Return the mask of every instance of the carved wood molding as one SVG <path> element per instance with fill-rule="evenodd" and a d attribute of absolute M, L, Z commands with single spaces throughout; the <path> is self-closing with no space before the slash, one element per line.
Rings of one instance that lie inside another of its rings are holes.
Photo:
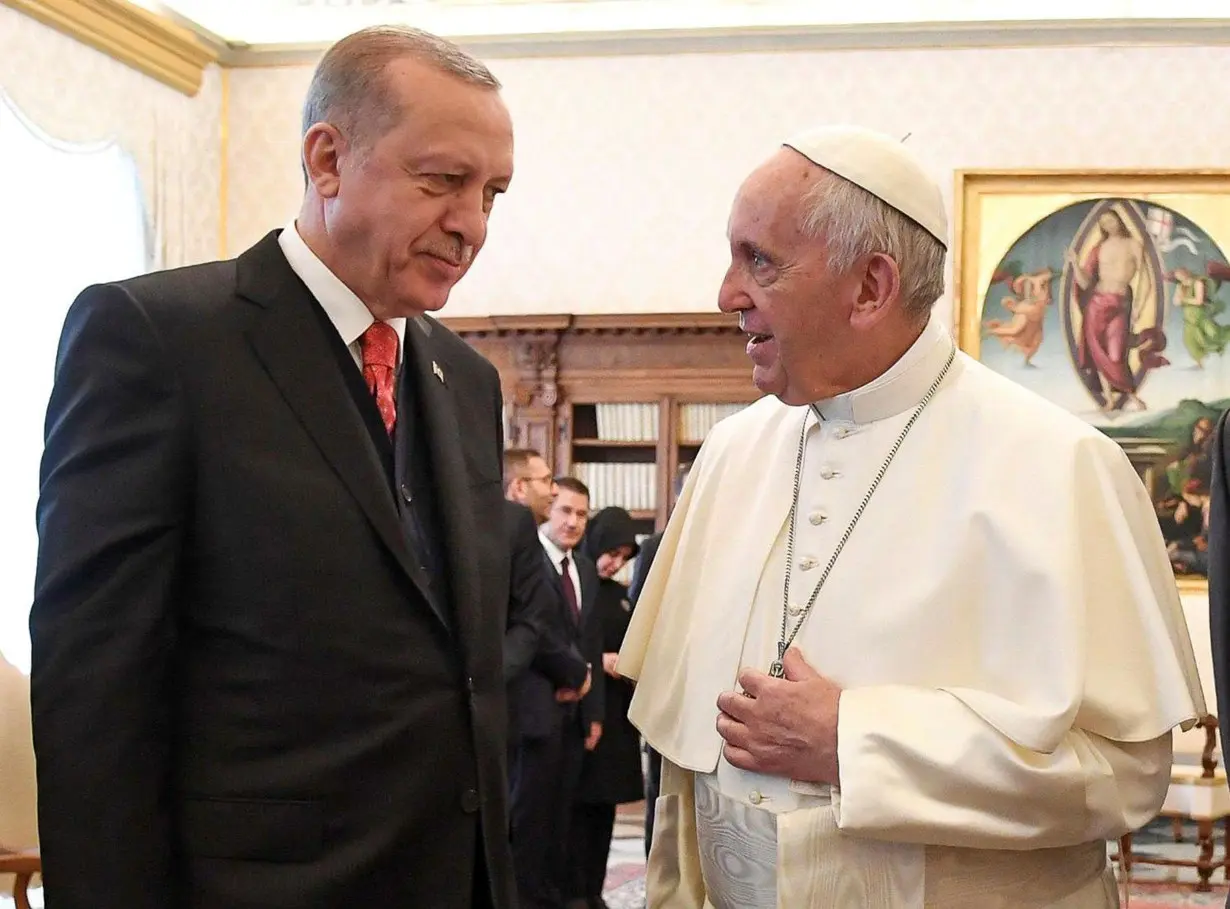
<path fill-rule="evenodd" d="M 514 335 L 572 334 L 636 335 L 655 334 L 735 334 L 739 332 L 737 316 L 720 313 L 699 313 L 595 314 L 523 315 L 444 318 L 439 320 L 444 326 L 464 337 L 496 337 Z"/>
<path fill-rule="evenodd" d="M 536 403 L 552 411 L 559 401 L 558 372 L 558 347 L 562 333 L 548 333 L 539 331 L 519 336 L 512 349 L 519 376 L 513 395 L 516 405 L 523 407 Z"/>

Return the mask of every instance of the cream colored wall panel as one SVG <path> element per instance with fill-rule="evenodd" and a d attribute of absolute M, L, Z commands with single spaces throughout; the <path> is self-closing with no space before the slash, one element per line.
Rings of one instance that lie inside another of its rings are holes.
<path fill-rule="evenodd" d="M 237 254 L 260 239 L 266 232 L 287 222 L 298 210 L 302 194 L 303 180 L 300 168 L 300 121 L 302 101 L 312 72 L 311 67 L 233 69 L 228 72 L 227 199 L 226 233 L 229 253 Z"/>
<path fill-rule="evenodd" d="M 492 60 L 492 67 L 504 82 L 517 130 L 517 174 L 511 192 L 498 202 L 487 247 L 449 305 L 450 315 L 546 312 L 688 311 L 712 309 L 725 264 L 724 229 L 731 198 L 744 174 L 783 137 L 814 124 L 844 119 L 905 136 L 942 184 L 950 204 L 954 170 L 975 167 L 1035 167 L 1230 166 L 1230 110 L 1212 101 L 1230 76 L 1230 48 L 1096 48 L 944 49 L 882 50 Z M 231 250 L 241 249 L 295 210 L 299 197 L 297 115 L 309 67 L 235 70 L 232 106 Z"/>

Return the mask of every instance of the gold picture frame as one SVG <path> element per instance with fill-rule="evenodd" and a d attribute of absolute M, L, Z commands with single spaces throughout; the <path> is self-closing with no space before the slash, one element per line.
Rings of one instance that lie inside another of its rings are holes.
<path fill-rule="evenodd" d="M 966 353 L 1095 424 L 1125 448 L 1153 497 L 1181 591 L 1207 592 L 1207 478 L 1212 416 L 1230 403 L 1230 170 L 1197 169 L 1099 170 L 1053 169 L 1007 170 L 958 170 L 954 191 L 953 320 L 959 345 Z"/>

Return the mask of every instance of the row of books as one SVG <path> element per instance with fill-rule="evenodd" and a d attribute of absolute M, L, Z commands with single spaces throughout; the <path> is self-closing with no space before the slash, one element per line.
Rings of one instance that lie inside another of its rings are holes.
<path fill-rule="evenodd" d="M 657 505 L 657 468 L 655 463 L 613 463 L 577 462 L 572 465 L 572 474 L 589 487 L 591 513 L 608 506 L 618 506 L 631 511 L 656 509 Z"/>
<path fill-rule="evenodd" d="M 602 441 L 623 442 L 656 442 L 658 438 L 659 406 L 655 403 L 594 404 L 596 418 L 597 438 Z M 678 407 L 678 432 L 683 441 L 701 442 L 716 423 L 744 408 L 745 404 L 715 403 L 688 403 Z"/>
<path fill-rule="evenodd" d="M 701 443 L 717 423 L 743 409 L 746 404 L 714 403 L 680 404 L 679 411 L 679 435 L 684 441 Z"/>
<path fill-rule="evenodd" d="M 658 440 L 659 406 L 655 403 L 595 404 L 597 431 L 597 439 L 605 441 L 654 442 Z"/>

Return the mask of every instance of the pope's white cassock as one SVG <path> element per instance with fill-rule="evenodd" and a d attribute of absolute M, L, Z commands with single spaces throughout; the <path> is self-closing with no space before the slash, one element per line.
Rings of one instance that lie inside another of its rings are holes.
<path fill-rule="evenodd" d="M 795 641 L 811 665 L 843 687 L 837 727 L 840 785 L 834 788 L 739 771 L 723 759 L 715 701 L 746 665 L 766 671 L 775 657 L 782 616 L 788 518 L 800 435 L 807 423 L 788 614 L 793 625 L 895 440 L 955 351 L 950 334 L 934 319 L 900 361 L 870 385 L 810 407 L 791 407 L 770 396 L 716 426 L 705 442 L 664 536 L 619 657 L 619 672 L 639 680 L 629 717 L 665 760 L 649 874 L 649 909 L 711 906 L 720 909 L 1081 909 L 1118 905 L 1105 843 L 1153 818 L 1170 781 L 1172 727 L 1189 724 L 1206 709 L 1176 588 L 1150 499 L 1122 450 L 1102 433 L 958 352 L 858 522 Z"/>

